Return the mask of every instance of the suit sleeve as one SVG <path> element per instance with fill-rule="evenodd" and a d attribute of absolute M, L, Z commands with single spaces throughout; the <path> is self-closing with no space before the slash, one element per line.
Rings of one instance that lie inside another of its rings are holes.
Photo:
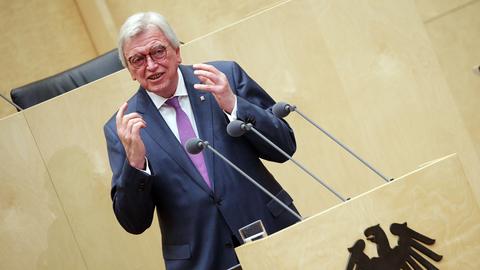
<path fill-rule="evenodd" d="M 247 74 L 237 63 L 233 62 L 232 69 L 232 79 L 233 83 L 232 88 L 237 96 L 237 118 L 245 122 L 251 123 L 254 127 L 257 130 L 292 157 L 296 149 L 296 144 L 293 131 L 287 123 L 282 119 L 276 117 L 272 112 L 272 107 L 276 102 L 252 79 Z M 251 131 L 244 135 L 251 144 L 257 151 L 260 158 L 277 162 L 283 162 L 289 160 Z"/>
<path fill-rule="evenodd" d="M 104 128 L 110 165 L 113 173 L 112 180 L 111 196 L 113 203 L 113 207 L 116 218 L 125 230 L 133 234 L 139 234 L 146 230 L 152 223 L 154 210 L 154 205 L 151 194 L 151 177 L 147 174 L 136 169 L 130 166 L 127 160 L 123 146 L 118 137 L 111 120 Z"/>

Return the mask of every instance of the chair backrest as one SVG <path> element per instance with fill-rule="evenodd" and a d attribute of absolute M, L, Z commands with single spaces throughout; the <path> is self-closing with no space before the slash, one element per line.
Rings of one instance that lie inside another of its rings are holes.
<path fill-rule="evenodd" d="M 124 68 L 119 60 L 117 48 L 87 62 L 55 75 L 49 77 L 11 90 L 10 95 L 13 102 L 23 109 L 27 108 L 67 92 L 83 85 L 101 78 L 120 70 Z"/>

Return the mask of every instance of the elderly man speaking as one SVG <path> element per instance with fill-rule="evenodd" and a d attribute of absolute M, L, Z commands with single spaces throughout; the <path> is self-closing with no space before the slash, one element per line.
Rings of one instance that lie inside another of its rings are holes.
<path fill-rule="evenodd" d="M 295 138 L 291 129 L 285 121 L 274 116 L 270 109 L 276 103 L 236 62 L 222 61 L 187 66 L 181 65 L 182 61 L 178 39 L 166 20 L 159 13 L 148 12 L 135 14 L 127 19 L 120 31 L 118 44 L 120 58 L 134 80 L 141 84 L 138 90 L 105 125 L 104 130 L 108 148 L 109 161 L 113 172 L 111 194 L 115 215 L 125 230 L 134 234 L 140 234 L 151 225 L 155 208 L 161 228 L 163 256 L 168 270 L 215 269 L 226 269 L 239 263 L 234 250 L 241 242 L 238 229 L 258 220 L 262 221 L 268 233 L 273 233 L 296 222 L 296 218 L 209 150 L 193 156 L 185 151 L 184 144 L 190 138 L 197 137 L 205 140 L 285 204 L 294 209 L 292 199 L 264 166 L 260 159 L 278 162 L 286 161 L 285 157 L 252 133 L 238 138 L 230 137 L 225 130 L 229 122 L 238 119 L 248 122 L 291 156 L 296 150 Z"/>

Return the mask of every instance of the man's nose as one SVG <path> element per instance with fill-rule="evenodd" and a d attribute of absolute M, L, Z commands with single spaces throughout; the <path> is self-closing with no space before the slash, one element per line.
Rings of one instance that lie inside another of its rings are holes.
<path fill-rule="evenodd" d="M 147 55 L 146 58 L 147 64 L 147 68 L 148 70 L 152 70 L 157 67 L 158 64 L 152 59 L 150 55 Z"/>

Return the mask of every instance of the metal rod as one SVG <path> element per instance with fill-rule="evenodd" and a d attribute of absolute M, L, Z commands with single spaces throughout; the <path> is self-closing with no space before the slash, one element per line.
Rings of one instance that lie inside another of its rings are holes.
<path fill-rule="evenodd" d="M 355 153 L 348 147 L 342 143 L 325 130 L 321 127 L 311 120 L 294 106 L 292 106 L 293 110 L 299 114 L 306 120 L 316 127 L 331 139 L 351 154 L 366 166 L 375 173 L 388 183 L 390 180 L 372 166 L 360 157 Z"/>
<path fill-rule="evenodd" d="M 301 216 L 296 213 L 276 197 L 248 175 L 245 173 L 239 168 L 229 160 L 220 153 L 213 148 L 207 141 L 203 141 L 203 142 L 207 147 L 208 148 L 220 157 L 238 172 L 246 178 L 274 200 L 293 215 L 300 221 L 304 220 Z"/>
<path fill-rule="evenodd" d="M 343 197 L 325 183 L 322 180 L 307 169 L 301 164 L 294 159 L 280 148 L 277 146 L 262 134 L 252 127 L 249 127 L 249 129 L 269 143 L 269 144 L 293 162 L 298 166 L 305 172 L 315 179 L 316 180 L 340 199 L 344 202 L 347 200 L 343 198 Z"/>

